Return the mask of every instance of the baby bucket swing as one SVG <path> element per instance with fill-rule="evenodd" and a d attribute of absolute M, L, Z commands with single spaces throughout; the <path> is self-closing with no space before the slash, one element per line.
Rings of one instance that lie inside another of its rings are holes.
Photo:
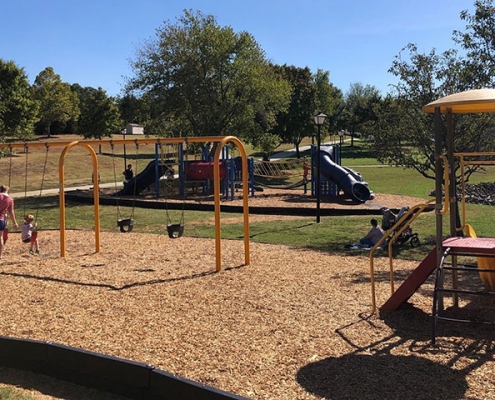
<path fill-rule="evenodd" d="M 116 199 L 117 213 L 117 225 L 122 233 L 127 233 L 132 231 L 134 224 L 134 212 L 135 206 L 136 188 L 136 184 L 134 181 L 134 188 L 131 214 L 129 218 L 123 218 L 120 208 L 118 195 Z M 118 190 L 117 185 L 117 181 L 115 161 L 114 144 L 111 142 L 110 144 L 112 152 L 112 156 L 114 173 L 114 178 L 116 191 Z M 138 163 L 138 156 L 139 144 L 135 140 L 136 150 L 136 154 L 135 171 L 137 171 Z"/>
<path fill-rule="evenodd" d="M 180 221 L 178 224 L 173 224 L 170 217 L 168 212 L 168 208 L 166 209 L 167 219 L 167 230 L 169 238 L 173 239 L 178 238 L 182 236 L 184 232 L 184 209 L 182 209 L 182 213 Z"/>
<path fill-rule="evenodd" d="M 184 194 L 183 196 L 181 217 L 179 223 L 172 223 L 168 207 L 167 200 L 167 190 L 172 190 L 173 188 L 175 177 L 175 172 L 172 165 L 167 164 L 164 159 L 163 150 L 161 155 L 162 159 L 162 164 L 165 165 L 165 179 L 166 183 L 165 188 L 165 206 L 167 222 L 167 231 L 169 238 L 174 239 L 178 238 L 182 236 L 184 232 Z M 179 190 L 184 190 L 183 188 Z"/>

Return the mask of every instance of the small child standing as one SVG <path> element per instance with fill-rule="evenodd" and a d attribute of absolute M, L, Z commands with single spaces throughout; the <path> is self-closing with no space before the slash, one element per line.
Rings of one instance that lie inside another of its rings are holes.
<path fill-rule="evenodd" d="M 21 236 L 23 243 L 30 243 L 30 248 L 29 252 L 32 254 L 40 254 L 39 247 L 39 243 L 37 238 L 36 223 L 32 221 L 34 221 L 34 216 L 28 213 L 25 217 L 22 227 Z"/>

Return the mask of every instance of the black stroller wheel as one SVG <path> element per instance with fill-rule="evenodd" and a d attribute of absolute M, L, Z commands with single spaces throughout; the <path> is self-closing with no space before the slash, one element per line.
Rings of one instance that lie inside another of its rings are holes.
<path fill-rule="evenodd" d="M 415 248 L 419 246 L 420 245 L 420 241 L 418 236 L 413 236 L 410 240 L 411 247 Z"/>

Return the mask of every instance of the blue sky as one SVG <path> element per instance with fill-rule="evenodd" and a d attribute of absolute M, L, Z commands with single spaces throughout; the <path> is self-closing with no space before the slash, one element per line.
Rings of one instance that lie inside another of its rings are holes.
<path fill-rule="evenodd" d="M 39 72 L 51 65 L 64 82 L 103 88 L 110 95 L 118 95 L 123 87 L 124 77 L 133 76 L 128 62 L 145 40 L 155 37 L 155 30 L 163 25 L 164 21 L 174 22 L 187 8 L 215 16 L 219 25 L 232 27 L 236 32 L 245 31 L 251 33 L 272 62 L 310 68 L 314 73 L 318 68 L 330 72 L 330 81 L 345 93 L 353 82 L 376 86 L 384 94 L 390 91 L 388 85 L 397 80 L 387 72 L 394 58 L 407 43 L 416 43 L 420 52 L 427 52 L 434 48 L 441 52 L 453 47 L 452 34 L 453 29 L 465 30 L 465 22 L 460 20 L 459 13 L 465 9 L 472 11 L 474 0 L 308 0 L 304 1 L 284 0 L 122 0 L 4 0 L 0 8 L 2 19 L 0 26 L 0 58 L 13 61 L 25 70 L 31 83 Z"/>

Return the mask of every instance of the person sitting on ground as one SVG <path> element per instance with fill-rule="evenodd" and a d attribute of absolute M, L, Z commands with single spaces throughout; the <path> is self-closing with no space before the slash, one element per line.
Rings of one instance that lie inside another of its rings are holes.
<path fill-rule="evenodd" d="M 4 247 L 6 241 L 8 236 L 7 223 L 7 216 L 11 219 L 14 225 L 14 229 L 18 229 L 18 226 L 14 210 L 14 200 L 10 197 L 9 193 L 10 187 L 3 184 L 0 188 L 0 259 L 2 258 Z"/>
<path fill-rule="evenodd" d="M 28 213 L 25 217 L 21 230 L 21 236 L 23 243 L 30 243 L 30 248 L 29 252 L 32 254 L 40 254 L 39 247 L 39 243 L 37 238 L 38 234 L 36 230 L 37 225 L 34 221 L 34 216 Z"/>
<path fill-rule="evenodd" d="M 124 186 L 131 180 L 133 179 L 134 175 L 134 173 L 132 169 L 132 165 L 130 164 L 128 164 L 128 165 L 124 172 L 123 171 L 124 179 Z"/>
<path fill-rule="evenodd" d="M 377 220 L 374 218 L 370 220 L 371 226 L 371 227 L 366 236 L 360 239 L 360 245 L 365 246 L 373 247 L 384 235 L 384 232 L 382 228 L 378 224 Z"/>

